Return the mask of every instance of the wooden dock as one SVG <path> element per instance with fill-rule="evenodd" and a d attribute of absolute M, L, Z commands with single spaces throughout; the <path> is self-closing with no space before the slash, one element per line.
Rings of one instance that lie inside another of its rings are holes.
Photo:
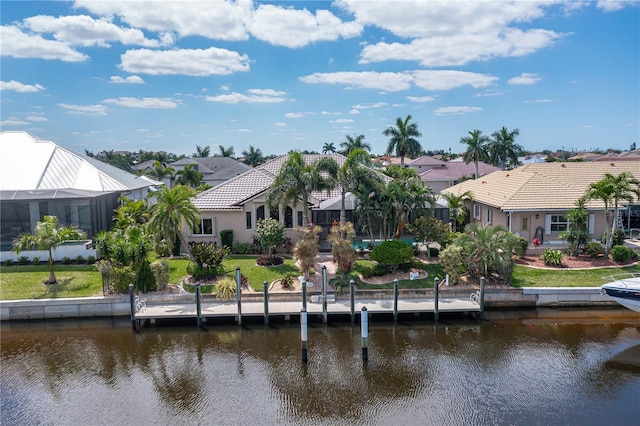
<path fill-rule="evenodd" d="M 139 321 L 146 320 L 153 321 L 159 319 L 197 318 L 197 309 L 196 302 L 190 303 L 154 304 L 144 306 L 135 315 L 135 319 Z M 238 318 L 238 306 L 237 301 L 204 302 L 201 305 L 201 316 L 202 320 L 220 318 Z M 397 314 L 409 314 L 436 313 L 436 302 L 433 297 L 397 300 Z M 445 313 L 480 312 L 480 305 L 469 298 L 442 298 L 438 298 L 438 313 Z M 301 300 L 295 301 L 269 301 L 267 310 L 270 317 L 282 317 L 286 320 L 299 316 L 303 306 Z M 363 299 L 354 301 L 354 310 L 357 315 L 365 306 L 369 314 L 394 314 L 394 299 Z M 265 317 L 264 301 L 241 301 L 241 314 L 242 318 L 251 317 Z M 351 314 L 351 301 L 347 299 L 339 299 L 327 303 L 327 316 L 347 316 Z M 310 316 L 323 315 L 323 304 L 307 302 L 306 307 L 307 312 Z"/>

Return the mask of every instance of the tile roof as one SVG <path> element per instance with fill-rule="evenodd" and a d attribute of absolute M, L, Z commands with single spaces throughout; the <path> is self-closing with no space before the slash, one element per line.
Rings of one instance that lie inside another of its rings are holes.
<path fill-rule="evenodd" d="M 456 194 L 461 194 L 468 190 L 472 192 L 475 200 L 508 211 L 557 210 L 567 210 L 575 207 L 575 201 L 585 194 L 590 184 L 601 180 L 606 173 L 617 175 L 624 171 L 640 178 L 640 161 L 600 162 L 533 163 L 508 171 L 497 171 L 475 180 L 468 180 L 441 191 Z M 587 205 L 591 208 L 603 208 L 603 204 L 597 200 L 591 200 Z"/>
<path fill-rule="evenodd" d="M 451 161 L 449 162 L 445 162 L 443 167 L 439 167 L 427 170 L 420 174 L 420 178 L 425 181 L 440 181 L 461 180 L 464 176 L 473 177 L 475 174 L 475 167 L 474 163 L 468 163 Z M 479 164 L 479 172 L 481 176 L 500 170 L 500 168 L 481 162 Z"/>
<path fill-rule="evenodd" d="M 417 166 L 432 166 L 436 167 L 445 165 L 447 163 L 444 161 L 442 161 L 433 157 L 424 155 L 414 160 L 406 161 L 406 165 L 414 167 Z"/>
<path fill-rule="evenodd" d="M 0 133 L 0 145 L 2 152 L 0 159 L 0 191 L 27 191 L 65 189 L 106 192 L 127 191 L 151 186 L 161 182 L 155 182 L 147 178 L 139 177 L 91 157 L 75 152 L 49 141 L 38 139 L 25 132 L 14 132 L 6 131 Z"/>

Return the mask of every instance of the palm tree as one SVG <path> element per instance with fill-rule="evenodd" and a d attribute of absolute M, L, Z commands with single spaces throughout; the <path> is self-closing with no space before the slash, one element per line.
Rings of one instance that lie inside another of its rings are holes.
<path fill-rule="evenodd" d="M 507 164 L 514 166 L 518 164 L 518 157 L 524 149 L 522 146 L 515 143 L 515 137 L 519 135 L 519 130 L 517 129 L 510 131 L 505 127 L 503 127 L 498 131 L 494 132 L 492 135 L 493 140 L 489 143 L 488 147 L 489 157 L 492 164 L 499 167 L 503 170 L 506 168 Z"/>
<path fill-rule="evenodd" d="M 202 173 L 198 172 L 197 164 L 188 164 L 183 167 L 183 169 L 178 171 L 176 174 L 177 175 L 176 184 L 180 185 L 184 185 L 188 186 L 192 188 L 197 188 L 200 184 L 203 177 Z"/>
<path fill-rule="evenodd" d="M 464 224 L 468 216 L 468 210 L 465 205 L 465 200 L 473 200 L 473 195 L 471 191 L 466 191 L 458 196 L 448 192 L 443 192 L 440 194 L 447 202 L 449 213 L 449 220 L 452 226 L 453 232 L 457 232 L 457 227 Z"/>
<path fill-rule="evenodd" d="M 198 223 L 200 215 L 199 210 L 192 204 L 191 199 L 195 194 L 194 190 L 186 186 L 179 185 L 170 189 L 164 186 L 154 194 L 157 202 L 150 207 L 150 219 L 148 225 L 148 230 L 154 237 L 158 241 L 164 240 L 167 245 L 169 252 L 173 252 L 174 243 L 178 237 L 184 247 L 188 247 L 181 231 L 185 225 L 189 229 L 193 229 Z"/>
<path fill-rule="evenodd" d="M 114 215 L 113 219 L 115 228 L 121 229 L 125 229 L 138 224 L 144 224 L 148 222 L 150 217 L 148 212 L 147 205 L 144 200 L 133 200 L 125 196 L 121 196 L 118 200 L 121 204 L 118 208 L 114 210 Z"/>
<path fill-rule="evenodd" d="M 354 148 L 349 154 L 343 166 L 338 169 L 336 177 L 341 193 L 340 225 L 346 224 L 346 193 L 352 191 L 361 181 L 371 178 L 373 171 L 368 167 L 371 163 L 370 155 L 364 148 Z"/>
<path fill-rule="evenodd" d="M 587 199 L 598 199 L 604 202 L 608 231 L 605 246 L 605 256 L 608 256 L 612 244 L 616 226 L 615 218 L 617 217 L 619 204 L 622 201 L 632 202 L 636 199 L 640 199 L 640 180 L 636 179 L 629 173 L 623 172 L 616 176 L 607 173 L 603 179 L 597 182 L 591 184 L 587 192 Z"/>
<path fill-rule="evenodd" d="M 225 146 L 219 145 L 219 148 L 220 154 L 215 156 L 226 157 L 233 157 L 235 153 L 234 150 L 233 146 L 231 146 L 228 148 L 223 147 Z"/>
<path fill-rule="evenodd" d="M 245 164 L 249 165 L 253 167 L 257 166 L 265 162 L 265 160 L 261 150 L 259 148 L 257 149 L 250 145 L 248 151 L 242 151 L 242 156 L 243 154 Z"/>
<path fill-rule="evenodd" d="M 397 118 L 395 127 L 388 127 L 383 131 L 383 135 L 390 137 L 386 153 L 389 155 L 394 152 L 401 157 L 401 165 L 404 166 L 404 158 L 407 156 L 414 158 L 420 155 L 422 151 L 422 147 L 420 143 L 416 138 L 420 137 L 423 135 L 419 132 L 417 123 L 409 123 L 412 117 L 411 115 L 407 115 L 404 121 L 399 117 Z"/>
<path fill-rule="evenodd" d="M 368 143 L 364 142 L 365 136 L 361 134 L 356 136 L 354 133 L 354 136 L 345 135 L 345 141 L 340 143 L 340 146 L 343 148 L 341 152 L 343 155 L 348 156 L 353 150 L 358 149 L 363 149 L 370 152 L 371 148 Z"/>
<path fill-rule="evenodd" d="M 475 178 L 479 178 L 479 161 L 488 161 L 488 151 L 487 145 L 490 139 L 486 136 L 482 135 L 482 131 L 476 129 L 467 133 L 471 136 L 461 138 L 460 143 L 467 144 L 467 148 L 463 156 L 463 160 L 467 164 L 473 161 L 475 165 Z"/>
<path fill-rule="evenodd" d="M 335 143 L 324 143 L 322 151 L 323 154 L 332 154 L 337 152 L 336 148 L 334 144 Z"/>
<path fill-rule="evenodd" d="M 86 238 L 86 234 L 82 231 L 70 225 L 66 226 L 59 226 L 58 219 L 56 216 L 45 216 L 42 222 L 38 221 L 36 225 L 34 234 L 28 233 L 24 233 L 20 235 L 13 240 L 13 248 L 17 255 L 22 251 L 32 249 L 47 250 L 49 255 L 49 278 L 46 284 L 55 284 L 57 282 L 54 271 L 54 262 L 52 252 L 53 249 L 68 240 L 81 240 Z"/>
<path fill-rule="evenodd" d="M 427 203 L 431 209 L 435 201 L 433 196 L 433 192 L 418 176 L 414 176 L 407 179 L 399 180 L 397 179 L 389 182 L 387 192 L 390 196 L 390 202 L 394 209 L 396 228 L 393 238 L 397 239 L 401 238 L 410 213 L 414 212 L 419 214 L 423 212 L 427 209 Z"/>
<path fill-rule="evenodd" d="M 270 208 L 290 204 L 297 205 L 298 200 L 302 199 L 303 209 L 303 226 L 308 226 L 309 222 L 308 217 L 308 200 L 311 192 L 316 191 L 329 190 L 332 186 L 331 179 L 323 176 L 323 172 L 327 173 L 331 176 L 336 176 L 338 167 L 336 161 L 329 157 L 323 157 L 311 164 L 306 164 L 303 156 L 300 152 L 294 151 L 290 151 L 288 160 L 283 165 L 267 193 L 266 199 Z"/>
<path fill-rule="evenodd" d="M 153 168 L 147 171 L 147 175 L 159 181 L 162 181 L 166 178 L 173 178 L 175 175 L 175 169 L 162 163 L 158 160 L 154 160 Z"/>
<path fill-rule="evenodd" d="M 206 146 L 202 147 L 198 145 L 196 145 L 196 151 L 193 155 L 193 157 L 209 157 L 210 155 L 210 146 Z"/>
<path fill-rule="evenodd" d="M 496 271 L 509 282 L 511 281 L 511 274 L 513 266 L 512 250 L 515 246 L 515 240 L 513 234 L 509 233 L 503 226 L 499 226 L 493 227 L 471 223 L 465 229 L 465 233 L 457 240 L 456 244 L 460 245 L 463 249 L 470 268 L 473 274 L 482 277 L 488 277 L 492 271 Z"/>

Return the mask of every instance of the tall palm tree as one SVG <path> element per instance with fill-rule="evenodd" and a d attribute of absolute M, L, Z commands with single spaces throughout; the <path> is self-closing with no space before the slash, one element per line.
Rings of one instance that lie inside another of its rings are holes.
<path fill-rule="evenodd" d="M 154 159 L 153 168 L 147 171 L 147 175 L 159 181 L 163 181 L 166 178 L 173 178 L 175 175 L 175 169 L 170 166 L 167 166 L 163 163 Z"/>
<path fill-rule="evenodd" d="M 217 156 L 224 157 L 233 157 L 235 153 L 234 150 L 233 146 L 231 146 L 228 148 L 223 147 L 225 146 L 219 145 L 219 151 L 220 151 L 219 155 L 215 155 Z"/>
<path fill-rule="evenodd" d="M 178 171 L 176 174 L 177 175 L 176 184 L 188 186 L 192 188 L 197 188 L 200 184 L 203 177 L 202 173 L 198 172 L 197 164 L 186 164 L 183 169 Z"/>
<path fill-rule="evenodd" d="M 486 136 L 482 135 L 482 131 L 476 129 L 468 132 L 469 136 L 461 138 L 460 143 L 466 144 L 467 148 L 463 156 L 463 160 L 467 164 L 473 161 L 475 166 L 475 178 L 479 178 L 479 161 L 488 161 L 489 158 L 487 145 L 490 139 Z"/>
<path fill-rule="evenodd" d="M 324 143 L 322 151 L 323 154 L 332 154 L 337 152 L 336 148 L 334 144 L 335 143 Z"/>
<path fill-rule="evenodd" d="M 265 162 L 265 160 L 261 150 L 259 148 L 257 149 L 250 145 L 248 151 L 244 150 L 242 153 L 244 160 L 245 164 L 249 165 L 253 167 L 257 166 Z"/>
<path fill-rule="evenodd" d="M 345 141 L 340 143 L 340 146 L 343 148 L 341 152 L 343 155 L 348 156 L 353 150 L 358 149 L 363 149 L 370 152 L 371 148 L 368 143 L 364 142 L 365 136 L 361 134 L 356 136 L 354 133 L 354 136 L 345 135 Z"/>
<path fill-rule="evenodd" d="M 453 232 L 457 232 L 457 227 L 463 225 L 468 216 L 468 210 L 465 205 L 465 200 L 473 200 L 473 195 L 471 191 L 465 191 L 464 193 L 457 195 L 447 192 L 443 192 L 440 194 L 447 202 L 449 213 L 449 220 L 452 226 Z"/>
<path fill-rule="evenodd" d="M 504 126 L 500 130 L 493 133 L 492 138 L 488 146 L 488 150 L 491 163 L 492 164 L 499 167 L 503 170 L 506 168 L 507 164 L 514 166 L 518 164 L 518 156 L 523 152 L 524 148 L 520 145 L 515 143 L 515 137 L 519 135 L 519 130 L 517 129 L 510 131 Z"/>
<path fill-rule="evenodd" d="M 66 226 L 60 226 L 56 216 L 44 216 L 43 221 L 37 221 L 34 234 L 28 233 L 21 234 L 13 240 L 13 249 L 17 254 L 22 251 L 32 249 L 47 250 L 49 255 L 49 278 L 46 284 L 55 284 L 57 282 L 54 271 L 54 262 L 52 252 L 53 249 L 68 240 L 81 240 L 86 238 L 86 234 L 82 231 L 70 225 Z"/>
<path fill-rule="evenodd" d="M 407 156 L 414 158 L 420 155 L 422 151 L 422 147 L 420 143 L 416 138 L 420 137 L 423 135 L 419 132 L 417 123 L 409 123 L 412 117 L 411 115 L 408 115 L 403 121 L 401 117 L 397 117 L 395 127 L 388 127 L 383 131 L 383 135 L 390 137 L 386 153 L 390 156 L 395 150 L 395 155 L 399 155 L 401 158 L 401 166 L 404 166 L 404 158 Z"/>
<path fill-rule="evenodd" d="M 351 151 L 343 165 L 338 169 L 336 178 L 341 192 L 340 224 L 343 225 L 346 223 L 346 193 L 352 191 L 362 181 L 368 179 L 373 175 L 372 170 L 368 167 L 371 163 L 371 159 L 369 154 L 364 148 L 356 148 Z"/>
<path fill-rule="evenodd" d="M 164 186 L 154 194 L 157 202 L 150 207 L 150 219 L 148 225 L 148 230 L 154 237 L 158 241 L 164 240 L 167 245 L 169 252 L 173 252 L 174 243 L 178 237 L 184 247 L 189 247 L 181 231 L 185 225 L 189 229 L 193 229 L 198 223 L 200 215 L 199 210 L 192 204 L 191 199 L 195 194 L 194 190 L 186 186 L 179 185 L 170 189 Z"/>
<path fill-rule="evenodd" d="M 413 212 L 420 214 L 428 208 L 433 208 L 435 200 L 432 191 L 418 176 L 414 176 L 407 179 L 399 180 L 397 179 L 389 182 L 387 192 L 390 197 L 390 202 L 394 209 L 396 229 L 393 238 L 397 239 L 401 238 L 410 213 Z"/>
<path fill-rule="evenodd" d="M 337 162 L 330 157 L 323 157 L 311 164 L 306 164 L 303 156 L 300 152 L 294 151 L 290 151 L 289 157 L 280 170 L 273 183 L 269 189 L 266 196 L 267 202 L 270 208 L 291 204 L 295 206 L 301 198 L 303 206 L 303 226 L 308 226 L 309 222 L 308 217 L 308 202 L 311 192 L 316 191 L 329 190 L 332 186 L 332 180 L 323 174 L 324 171 L 330 176 L 337 176 Z"/>
<path fill-rule="evenodd" d="M 193 157 L 209 157 L 210 155 L 210 146 L 206 146 L 202 147 L 198 145 L 196 145 L 196 151 L 193 155 Z"/>

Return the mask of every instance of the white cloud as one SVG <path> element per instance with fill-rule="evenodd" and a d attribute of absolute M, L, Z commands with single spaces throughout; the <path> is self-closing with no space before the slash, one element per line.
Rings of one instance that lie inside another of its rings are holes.
<path fill-rule="evenodd" d="M 414 78 L 414 84 L 417 86 L 427 90 L 447 90 L 468 85 L 477 88 L 485 87 L 498 80 L 498 77 L 482 74 L 470 72 L 451 70 L 418 70 L 411 73 Z"/>
<path fill-rule="evenodd" d="M 239 128 L 241 129 L 237 129 L 236 132 L 243 133 L 247 133 L 252 132 L 252 130 L 247 128 Z"/>
<path fill-rule="evenodd" d="M 274 123 L 274 126 L 277 127 L 285 127 L 288 125 L 285 123 L 281 122 L 278 122 Z"/>
<path fill-rule="evenodd" d="M 0 124 L 2 127 L 11 126 L 25 126 L 30 124 L 29 122 L 13 117 L 1 121 Z"/>
<path fill-rule="evenodd" d="M 405 73 L 381 72 L 338 72 L 334 73 L 316 73 L 309 75 L 300 77 L 300 81 L 311 84 L 342 84 L 359 88 L 372 89 L 380 89 L 392 92 L 406 90 L 411 88 L 412 76 Z"/>
<path fill-rule="evenodd" d="M 536 100 L 525 101 L 522 103 L 553 103 L 557 101 L 553 99 L 538 99 Z"/>
<path fill-rule="evenodd" d="M 228 91 L 229 90 L 229 86 L 223 85 L 221 85 L 220 88 L 220 90 L 224 91 Z"/>
<path fill-rule="evenodd" d="M 126 78 L 123 78 L 119 76 L 113 76 L 111 77 L 109 82 L 111 83 L 122 84 L 144 84 L 144 80 L 140 77 L 135 75 L 131 76 L 127 76 Z"/>
<path fill-rule="evenodd" d="M 476 97 L 486 97 L 499 96 L 504 95 L 504 92 L 498 91 L 487 90 L 487 91 L 481 93 L 477 93 L 473 96 Z"/>
<path fill-rule="evenodd" d="M 97 19 L 84 15 L 64 16 L 58 17 L 40 15 L 27 18 L 23 21 L 25 27 L 36 33 L 52 33 L 54 38 L 58 41 L 72 45 L 109 47 L 113 41 L 128 45 L 137 45 L 149 47 L 158 47 L 172 42 L 172 40 L 163 39 L 159 40 L 148 40 L 140 29 L 123 28 L 105 19 Z"/>
<path fill-rule="evenodd" d="M 7 90 L 15 91 L 21 93 L 32 93 L 41 91 L 46 89 L 42 85 L 38 84 L 32 85 L 26 84 L 13 80 L 7 82 L 5 81 L 0 81 L 0 91 Z"/>
<path fill-rule="evenodd" d="M 341 115 L 341 113 L 339 112 L 335 112 L 323 111 L 319 114 L 324 115 Z"/>
<path fill-rule="evenodd" d="M 74 7 L 87 9 L 93 14 L 104 16 L 117 16 L 124 22 L 134 27 L 162 33 L 176 32 L 180 37 L 192 36 L 196 35 L 218 40 L 240 41 L 248 39 L 247 27 L 251 18 L 252 2 L 247 0 L 227 1 L 194 2 L 187 4 L 181 1 L 158 1 L 154 3 L 126 1 L 119 2 L 87 0 L 80 0 L 75 2 Z"/>
<path fill-rule="evenodd" d="M 481 111 L 482 109 L 481 107 L 459 106 L 451 106 L 449 107 L 443 107 L 439 108 L 434 111 L 435 115 L 441 116 L 448 115 L 466 115 L 473 112 Z"/>
<path fill-rule="evenodd" d="M 410 101 L 419 103 L 430 102 L 435 100 L 435 98 L 431 96 L 424 96 L 420 97 L 412 96 L 407 96 L 406 99 Z"/>
<path fill-rule="evenodd" d="M 622 10 L 624 8 L 629 6 L 633 6 L 637 4 L 637 0 L 633 1 L 607 0 L 598 0 L 597 5 L 598 8 L 606 12 L 610 12 Z"/>
<path fill-rule="evenodd" d="M 334 41 L 341 37 L 348 38 L 358 36 L 363 30 L 362 26 L 354 22 L 343 22 L 329 11 L 325 10 L 317 10 L 314 15 L 306 9 L 300 10 L 262 3 L 253 13 L 253 20 L 250 27 L 250 31 L 256 38 L 274 45 L 292 48 L 299 48 L 318 41 Z"/>
<path fill-rule="evenodd" d="M 381 108 L 387 106 L 388 104 L 384 102 L 376 102 L 378 103 L 364 104 L 358 104 L 353 106 L 352 108 L 355 109 L 359 110 L 377 108 Z"/>
<path fill-rule="evenodd" d="M 153 109 L 172 109 L 177 108 L 178 104 L 174 101 L 168 98 L 153 98 L 155 97 L 146 98 L 121 97 L 117 98 L 105 99 L 103 102 L 126 107 Z"/>
<path fill-rule="evenodd" d="M 45 117 L 39 116 L 30 116 L 25 119 L 31 122 L 46 122 L 50 121 Z"/>
<path fill-rule="evenodd" d="M 212 47 L 207 49 L 183 49 L 156 51 L 147 49 L 129 50 L 122 55 L 119 67 L 129 73 L 141 73 L 153 75 L 184 75 L 195 76 L 228 75 L 237 72 L 249 72 L 249 59 L 247 55 L 241 55 L 235 51 Z"/>
<path fill-rule="evenodd" d="M 235 92 L 214 96 L 206 96 L 205 99 L 210 102 L 235 103 L 277 103 L 286 101 L 286 99 L 281 96 L 287 93 L 270 89 L 249 89 L 246 94 Z"/>
<path fill-rule="evenodd" d="M 533 85 L 539 82 L 541 78 L 537 74 L 533 73 L 522 73 L 520 76 L 514 77 L 507 81 L 509 85 Z"/>
<path fill-rule="evenodd" d="M 328 122 L 333 123 L 339 124 L 348 123 L 353 123 L 354 120 L 344 118 L 346 119 L 341 119 L 331 120 Z"/>
<path fill-rule="evenodd" d="M 28 34 L 24 33 L 15 26 L 2 26 L 0 29 L 0 55 L 18 58 L 36 58 L 48 60 L 61 60 L 67 62 L 79 62 L 86 61 L 89 57 L 75 50 L 65 43 L 52 40 L 48 40 L 39 35 Z"/>
<path fill-rule="evenodd" d="M 308 115 L 311 115 L 311 113 L 307 112 L 289 112 L 291 113 L 286 113 L 285 116 L 287 118 L 301 118 Z"/>
<path fill-rule="evenodd" d="M 349 114 L 356 115 L 360 114 L 360 111 L 356 108 L 354 108 L 349 111 Z"/>
<path fill-rule="evenodd" d="M 107 115 L 107 107 L 103 105 L 77 105 L 62 103 L 57 105 L 64 109 L 73 114 L 86 115 L 97 115 L 102 116 Z"/>

